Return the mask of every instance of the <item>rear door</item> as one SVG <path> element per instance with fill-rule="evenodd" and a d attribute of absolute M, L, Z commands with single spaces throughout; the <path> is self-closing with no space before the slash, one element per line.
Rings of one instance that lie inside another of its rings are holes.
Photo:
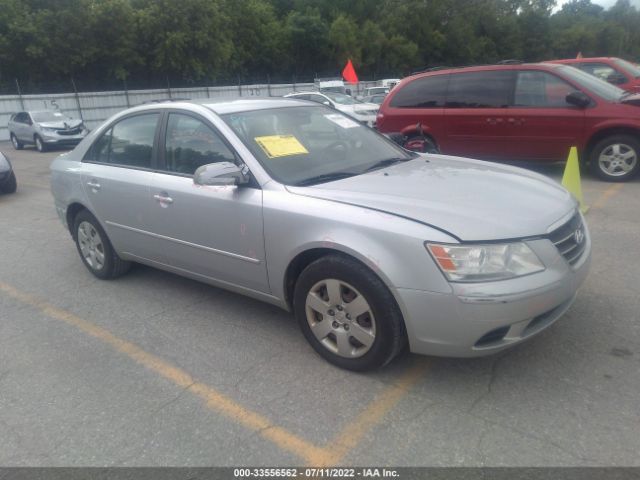
<path fill-rule="evenodd" d="M 507 120 L 507 108 L 512 94 L 514 74 L 513 70 L 500 69 L 469 72 L 452 73 L 448 86 L 445 109 L 446 137 L 439 145 L 443 153 L 482 159 L 508 159 L 509 155 L 505 151 L 505 145 L 508 141 L 509 127 Z"/>
<path fill-rule="evenodd" d="M 507 118 L 508 140 L 504 145 L 504 153 L 514 160 L 566 161 L 570 146 L 578 146 L 583 135 L 585 120 L 585 110 L 566 103 L 567 94 L 578 89 L 559 77 L 549 72 L 540 70 L 519 70 L 517 74 L 513 103 L 509 108 Z"/>
<path fill-rule="evenodd" d="M 94 143 L 83 159 L 81 176 L 84 188 L 92 210 L 107 233 L 111 241 L 118 252 L 146 258 L 155 258 L 161 254 L 159 242 L 150 235 L 148 221 L 154 207 L 150 192 L 150 185 L 155 163 L 155 148 L 157 129 L 161 113 L 158 111 L 146 113 L 138 113 L 119 120 L 102 134 Z"/>

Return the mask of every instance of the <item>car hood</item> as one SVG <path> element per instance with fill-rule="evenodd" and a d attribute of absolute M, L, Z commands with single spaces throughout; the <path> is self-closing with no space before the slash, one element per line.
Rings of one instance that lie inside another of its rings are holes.
<path fill-rule="evenodd" d="M 38 123 L 42 127 L 48 128 L 63 129 L 71 129 L 75 128 L 80 125 L 83 121 L 76 119 L 69 119 L 65 121 L 44 122 Z"/>
<path fill-rule="evenodd" d="M 544 176 L 519 168 L 479 161 L 441 155 L 428 155 L 370 173 L 309 187 L 287 187 L 292 193 L 365 207 L 412 219 L 446 231 L 462 241 L 483 241 L 520 238 L 543 235 L 550 231 L 550 227 L 576 209 L 577 203 L 567 190 Z"/>

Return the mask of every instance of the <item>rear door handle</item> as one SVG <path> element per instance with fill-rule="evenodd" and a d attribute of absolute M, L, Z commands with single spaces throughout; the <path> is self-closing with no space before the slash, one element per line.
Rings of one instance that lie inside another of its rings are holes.
<path fill-rule="evenodd" d="M 88 183 L 87 181 L 87 186 L 88 186 L 95 191 L 99 190 L 101 187 L 101 186 L 97 181 L 92 179 Z"/>
<path fill-rule="evenodd" d="M 162 205 L 171 204 L 173 203 L 173 199 L 166 194 L 162 193 L 164 194 L 156 194 L 152 197 Z"/>

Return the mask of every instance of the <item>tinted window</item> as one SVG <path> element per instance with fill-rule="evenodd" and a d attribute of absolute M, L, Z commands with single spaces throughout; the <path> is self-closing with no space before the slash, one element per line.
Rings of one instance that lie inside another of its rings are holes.
<path fill-rule="evenodd" d="M 168 122 L 165 145 L 166 171 L 192 175 L 196 169 L 203 165 L 224 161 L 235 162 L 235 156 L 214 130 L 202 121 L 187 115 L 171 113 Z"/>
<path fill-rule="evenodd" d="M 582 63 L 584 64 L 579 64 L 579 68 L 584 71 L 601 79 L 607 81 L 611 75 L 619 73 L 615 69 L 608 65 L 603 63 Z"/>
<path fill-rule="evenodd" d="M 141 168 L 151 168 L 154 138 L 159 115 L 158 113 L 151 113 L 127 118 L 118 122 L 98 139 L 86 155 L 85 159 L 104 163 Z"/>
<path fill-rule="evenodd" d="M 512 87 L 513 72 L 509 70 L 503 70 L 501 71 L 488 71 L 452 74 L 449 83 L 446 106 L 450 108 L 502 108 L 508 105 Z"/>
<path fill-rule="evenodd" d="M 391 101 L 390 106 L 397 108 L 435 108 L 444 106 L 445 96 L 447 87 L 448 75 L 435 75 L 419 78 L 409 83 L 396 92 Z"/>
<path fill-rule="evenodd" d="M 563 65 L 556 68 L 555 71 L 562 74 L 567 79 L 576 83 L 580 86 L 589 90 L 607 101 L 618 101 L 625 93 L 625 91 L 605 81 L 599 79 L 576 68 L 567 65 Z"/>
<path fill-rule="evenodd" d="M 514 106 L 521 107 L 567 107 L 566 95 L 575 90 L 572 86 L 554 75 L 541 71 L 519 71 L 517 77 L 514 101 Z"/>

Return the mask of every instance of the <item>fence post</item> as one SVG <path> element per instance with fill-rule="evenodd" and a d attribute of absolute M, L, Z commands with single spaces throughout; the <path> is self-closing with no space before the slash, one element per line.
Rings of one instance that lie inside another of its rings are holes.
<path fill-rule="evenodd" d="M 241 81 L 240 76 L 238 76 L 238 88 L 239 96 L 242 96 Z"/>
<path fill-rule="evenodd" d="M 270 97 L 272 96 L 271 89 L 270 75 L 268 73 L 267 75 L 267 82 L 268 96 Z"/>
<path fill-rule="evenodd" d="M 171 91 L 169 78 L 168 75 L 166 76 L 167 88 L 169 99 L 172 99 L 172 95 Z"/>
<path fill-rule="evenodd" d="M 25 109 L 24 105 L 24 101 L 22 95 L 18 80 L 19 79 L 15 78 L 15 81 L 19 98 L 19 101 L 21 106 L 21 110 L 24 111 Z"/>
<path fill-rule="evenodd" d="M 131 107 L 130 106 L 130 102 L 126 80 L 127 79 L 123 78 L 124 88 L 125 95 L 127 108 Z"/>
<path fill-rule="evenodd" d="M 79 112 L 80 118 L 84 123 L 84 120 L 83 115 L 78 93 L 74 79 L 71 76 L 71 81 L 73 88 L 78 110 Z"/>
<path fill-rule="evenodd" d="M 293 74 L 292 79 L 293 92 L 294 92 L 298 91 L 296 89 L 296 76 L 294 75 Z"/>
<path fill-rule="evenodd" d="M 210 92 L 210 88 L 207 84 L 206 88 L 207 98 L 211 98 Z"/>

